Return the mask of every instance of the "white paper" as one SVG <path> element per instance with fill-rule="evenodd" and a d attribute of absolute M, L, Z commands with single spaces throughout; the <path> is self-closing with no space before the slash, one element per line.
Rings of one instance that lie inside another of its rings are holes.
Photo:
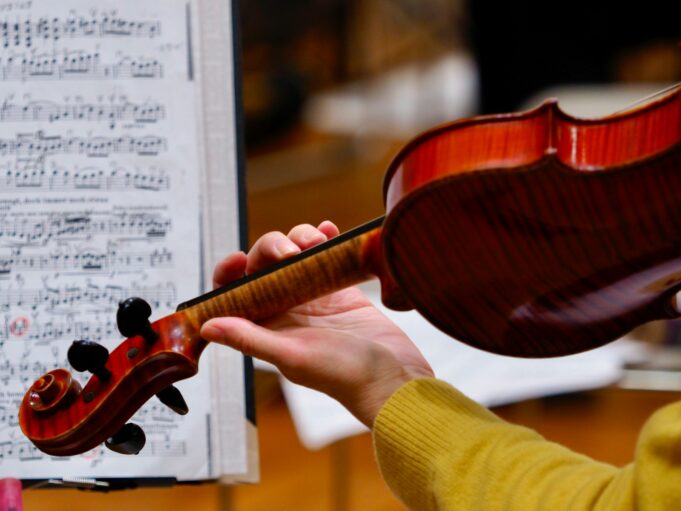
<path fill-rule="evenodd" d="M 210 286 L 214 265 L 227 254 L 239 248 L 239 196 L 236 164 L 238 160 L 235 102 L 235 71 L 233 58 L 232 3 L 221 0 L 198 0 L 198 15 L 193 18 L 199 40 L 195 46 L 196 76 L 201 86 L 200 95 L 203 120 L 199 140 L 205 169 L 202 184 L 204 271 L 204 284 Z M 210 443 L 207 453 L 211 477 L 218 477 L 221 483 L 245 482 L 254 483 L 259 479 L 257 429 L 245 417 L 245 396 L 247 392 L 244 359 L 240 352 L 221 346 L 209 345 L 202 357 L 202 362 L 210 365 L 211 382 Z"/>
<path fill-rule="evenodd" d="M 139 455 L 128 458 L 101 447 L 79 456 L 50 459 L 28 443 L 18 427 L 16 413 L 23 395 L 33 380 L 54 367 L 68 367 L 65 354 L 73 339 L 84 338 L 115 348 L 122 339 L 114 324 L 117 301 L 132 296 L 143 296 L 152 306 L 152 321 L 173 311 L 177 304 L 201 293 L 201 242 L 200 177 L 203 154 L 199 154 L 201 107 L 192 31 L 196 29 L 194 3 L 183 0 L 31 0 L 0 2 L 0 272 L 0 404 L 4 411 L 0 425 L 0 477 L 40 478 L 55 477 L 176 477 L 183 480 L 216 476 L 221 464 L 210 465 L 211 437 L 210 365 L 202 358 L 200 374 L 179 384 L 191 411 L 181 418 L 154 399 L 130 420 L 143 427 L 148 441 Z M 90 375 L 80 375 L 83 384 Z"/>

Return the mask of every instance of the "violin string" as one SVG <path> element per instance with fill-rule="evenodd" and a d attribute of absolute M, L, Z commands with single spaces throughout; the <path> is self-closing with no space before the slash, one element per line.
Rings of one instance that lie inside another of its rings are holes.
<path fill-rule="evenodd" d="M 657 97 L 662 96 L 675 89 L 681 86 L 681 82 L 678 82 L 667 87 L 661 90 L 655 92 L 649 95 L 637 100 L 623 108 L 610 115 L 616 115 L 627 111 L 633 108 L 649 101 Z"/>

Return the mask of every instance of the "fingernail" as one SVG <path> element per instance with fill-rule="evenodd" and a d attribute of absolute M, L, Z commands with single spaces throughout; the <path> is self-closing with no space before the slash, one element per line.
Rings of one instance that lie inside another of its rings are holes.
<path fill-rule="evenodd" d="M 281 239 L 275 243 L 274 247 L 276 254 L 280 257 L 284 257 L 296 254 L 300 252 L 300 248 L 294 243 L 288 239 Z"/>

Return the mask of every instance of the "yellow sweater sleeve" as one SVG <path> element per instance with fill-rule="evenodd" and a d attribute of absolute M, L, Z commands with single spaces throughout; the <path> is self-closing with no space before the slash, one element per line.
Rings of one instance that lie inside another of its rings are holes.
<path fill-rule="evenodd" d="M 641 511 L 681 510 L 681 403 L 670 405 L 657 411 L 647 422 L 640 435 L 634 463 L 621 468 L 598 462 L 544 439 L 532 430 L 505 422 L 488 410 L 469 399 L 448 384 L 434 379 L 423 379 L 410 382 L 397 391 L 383 407 L 374 424 L 374 444 L 379 465 L 384 478 L 393 491 L 411 510 L 524 511 L 636 510 Z"/>

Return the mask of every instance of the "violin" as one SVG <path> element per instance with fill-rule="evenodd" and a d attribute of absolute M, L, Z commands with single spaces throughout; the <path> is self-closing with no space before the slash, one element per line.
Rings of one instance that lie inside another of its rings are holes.
<path fill-rule="evenodd" d="M 84 452 L 104 442 L 117 452 L 136 453 L 142 448 L 143 432 L 126 421 L 155 394 L 179 413 L 187 413 L 186 403 L 171 384 L 197 373 L 199 357 L 208 343 L 198 335 L 202 324 L 213 317 L 232 315 L 259 321 L 313 299 L 377 276 L 381 282 L 383 303 L 396 310 L 417 309 L 429 322 L 461 342 L 495 353 L 524 357 L 547 357 L 575 353 L 608 343 L 647 321 L 681 316 L 674 297 L 681 288 L 681 87 L 677 87 L 642 105 L 601 119 L 576 119 L 563 112 L 553 100 L 525 113 L 475 117 L 434 128 L 409 142 L 390 163 L 384 182 L 385 215 L 270 268 L 181 304 L 175 313 L 150 323 L 151 307 L 136 297 L 121 303 L 116 320 L 124 340 L 111 353 L 93 342 L 75 341 L 67 355 L 73 368 L 94 373 L 83 389 L 66 369 L 56 369 L 35 380 L 22 401 L 19 417 L 22 431 L 41 451 L 63 457 Z"/>

